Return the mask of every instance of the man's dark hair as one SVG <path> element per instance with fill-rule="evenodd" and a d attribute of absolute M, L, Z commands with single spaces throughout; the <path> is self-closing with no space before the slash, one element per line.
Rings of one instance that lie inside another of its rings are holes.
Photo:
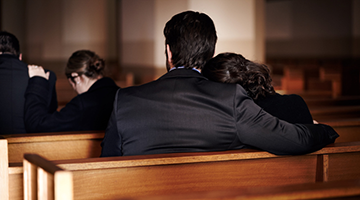
<path fill-rule="evenodd" d="M 254 99 L 258 99 L 260 97 L 265 97 L 268 95 L 275 94 L 275 91 L 271 83 L 272 81 L 269 68 L 266 65 L 253 62 L 243 57 L 242 55 L 233 53 L 222 53 L 209 60 L 202 70 L 202 74 L 210 80 L 218 82 L 229 83 L 236 83 L 241 85 L 247 92 L 250 97 Z"/>
<path fill-rule="evenodd" d="M 20 47 L 18 39 L 14 35 L 10 33 L 5 31 L 1 31 L 0 34 L 0 52 L 5 53 L 13 54 L 17 56 L 19 56 L 20 52 Z"/>
<path fill-rule="evenodd" d="M 184 66 L 186 68 L 196 68 L 201 69 L 209 59 L 213 57 L 215 49 L 215 45 L 217 40 L 216 30 L 213 21 L 207 14 L 191 11 L 185 11 L 174 16 L 167 22 L 164 29 L 165 43 L 169 45 L 172 55 L 172 64 L 176 67 Z"/>

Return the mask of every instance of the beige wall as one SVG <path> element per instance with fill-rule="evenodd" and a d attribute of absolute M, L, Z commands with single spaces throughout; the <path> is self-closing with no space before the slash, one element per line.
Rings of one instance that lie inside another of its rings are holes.
<path fill-rule="evenodd" d="M 147 68 L 163 70 L 165 63 L 163 28 L 166 22 L 175 14 L 190 9 L 210 14 L 215 23 L 219 37 L 216 52 L 233 51 L 239 53 L 252 60 L 263 61 L 265 53 L 269 57 L 316 57 L 326 56 L 339 57 L 360 56 L 360 16 L 359 12 L 360 4 L 358 0 L 328 0 L 306 1 L 299 0 L 283 1 L 246 0 L 78 0 L 2 0 L 1 19 L 2 29 L 13 33 L 19 38 L 25 61 L 33 63 L 44 64 L 53 69 L 63 69 L 65 61 L 76 49 L 90 49 L 95 51 L 107 60 L 118 63 L 122 67 L 130 66 Z M 264 29 L 266 23 L 266 35 Z"/>
<path fill-rule="evenodd" d="M 123 43 L 122 48 L 122 63 L 126 66 L 155 67 L 161 69 L 165 69 L 165 49 L 163 31 L 166 22 L 175 14 L 188 10 L 192 10 L 207 13 L 214 21 L 218 35 L 218 41 L 216 49 L 216 54 L 222 52 L 228 51 L 240 53 L 249 58 L 263 61 L 264 55 L 264 32 L 263 13 L 264 5 L 264 0 L 184 0 L 180 1 L 176 0 L 122 0 L 122 39 Z"/>
<path fill-rule="evenodd" d="M 264 19 L 260 15 L 265 11 L 260 9 L 263 8 L 264 1 L 260 0 L 224 0 L 220 1 L 216 0 L 190 0 L 189 9 L 196 10 L 206 13 L 213 19 L 217 30 L 218 37 L 218 41 L 216 49 L 216 54 L 223 52 L 235 52 L 241 54 L 247 58 L 253 60 L 263 61 L 263 34 L 257 34 L 263 32 L 264 29 L 262 28 Z M 260 45 L 257 41 L 262 41 Z"/>
<path fill-rule="evenodd" d="M 360 47 L 359 42 L 359 26 L 360 16 L 358 10 L 359 10 L 359 0 L 318 0 L 314 1 L 293 0 L 289 1 L 269 1 L 266 5 L 266 57 L 273 58 L 347 58 L 360 55 L 359 52 Z"/>
<path fill-rule="evenodd" d="M 16 35 L 20 43 L 25 43 L 25 38 L 26 34 L 25 29 L 25 7 L 24 0 L 16 0 L 6 1 L 2 0 L 1 3 L 2 4 L 0 13 L 1 15 L 1 23 L 2 27 L 0 28 L 4 31 L 7 31 L 12 33 Z M 23 47 L 19 50 L 23 51 Z"/>
<path fill-rule="evenodd" d="M 61 74 L 67 59 L 75 51 L 81 49 L 91 49 L 106 59 L 119 64 L 121 68 L 128 68 L 128 70 L 136 72 L 136 68 L 143 69 L 155 70 L 156 76 L 165 72 L 165 49 L 163 31 L 165 24 L 173 15 L 186 10 L 193 10 L 207 13 L 214 21 L 218 34 L 218 43 L 216 49 L 216 53 L 228 51 L 240 53 L 250 59 L 263 61 L 264 55 L 264 40 L 263 26 L 264 0 L 137 0 L 19 0 L 3 1 L 2 23 L 4 28 L 18 36 L 20 40 L 25 62 L 40 64 Z"/>
<path fill-rule="evenodd" d="M 73 52 L 82 49 L 88 49 L 94 51 L 102 57 L 108 60 L 117 60 L 117 33 L 116 29 L 117 25 L 116 8 L 116 0 L 16 0 L 14 1 L 5 1 L 3 9 L 7 11 L 2 17 L 4 22 L 2 28 L 15 34 L 20 39 L 20 43 L 25 62 L 39 64 L 60 74 L 62 74 L 66 61 Z M 24 8 L 20 13 L 18 8 Z"/>

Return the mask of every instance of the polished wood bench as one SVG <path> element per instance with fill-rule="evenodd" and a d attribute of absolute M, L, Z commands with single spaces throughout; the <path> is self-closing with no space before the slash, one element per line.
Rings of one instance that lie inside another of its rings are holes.
<path fill-rule="evenodd" d="M 341 96 L 339 97 L 334 98 L 326 97 L 312 97 L 314 98 L 305 97 L 303 98 L 309 108 L 329 107 L 334 106 L 351 106 L 360 105 L 360 96 Z M 302 95 L 300 94 L 299 94 L 300 96 Z"/>
<path fill-rule="evenodd" d="M 72 185 L 71 189 L 67 188 L 66 191 L 72 191 L 74 199 L 106 199 L 143 197 L 155 195 L 165 195 L 188 192 L 196 192 L 233 189 L 241 187 L 260 186 L 273 186 L 345 180 L 360 178 L 360 142 L 332 144 L 314 153 L 296 156 L 278 156 L 267 152 L 247 149 L 218 152 L 163 154 L 155 155 L 131 156 L 54 161 L 48 161 L 36 155 L 25 155 L 24 166 L 25 196 L 33 196 L 37 190 L 33 185 L 39 163 L 46 163 L 56 169 L 43 174 L 50 177 L 48 180 L 56 179 L 58 171 L 67 174 L 71 174 Z M 56 186 L 54 191 L 44 192 L 52 194 L 56 193 Z M 66 175 L 69 180 L 70 175 Z"/>
<path fill-rule="evenodd" d="M 326 124 L 332 127 L 338 133 L 340 137 L 337 138 L 335 142 L 337 143 L 341 142 L 345 142 L 360 141 L 360 118 L 347 118 L 343 119 L 339 119 L 333 120 L 321 121 L 318 123 Z"/>
<path fill-rule="evenodd" d="M 360 105 L 355 105 L 351 106 L 334 106 L 324 107 L 310 108 L 310 112 L 314 120 L 318 121 L 333 120 L 341 119 L 346 118 L 360 118 Z"/>
<path fill-rule="evenodd" d="M 314 183 L 296 184 L 280 186 L 266 186 L 248 187 L 244 187 L 228 190 L 220 190 L 199 192 L 164 195 L 158 195 L 135 198 L 125 198 L 122 200 L 169 200 L 167 199 L 176 200 L 225 200 L 238 200 L 242 199 L 251 200 L 277 200 L 281 199 L 292 200 L 307 200 L 311 199 L 333 200 L 354 200 L 360 198 L 360 179 L 355 179 L 353 180 L 332 181 L 330 182 Z"/>
<path fill-rule="evenodd" d="M 36 153 L 41 155 L 46 158 L 53 160 L 60 159 L 73 159 L 82 158 L 99 157 L 101 152 L 101 148 L 100 144 L 104 136 L 105 131 L 73 131 L 71 132 L 62 132 L 40 133 L 17 134 L 5 135 L 0 135 L 0 138 L 7 140 L 8 145 L 8 162 L 12 163 L 17 162 L 23 162 L 23 153 Z"/>
<path fill-rule="evenodd" d="M 22 169 L 23 153 L 36 153 L 50 160 L 73 159 L 99 157 L 101 153 L 101 148 L 100 144 L 104 136 L 104 131 L 78 131 L 76 132 L 63 132 L 41 133 L 22 134 L 0 135 L 0 177 L 2 181 L 0 183 L 0 199 L 22 199 L 22 185 L 19 186 L 19 183 L 22 183 Z"/>

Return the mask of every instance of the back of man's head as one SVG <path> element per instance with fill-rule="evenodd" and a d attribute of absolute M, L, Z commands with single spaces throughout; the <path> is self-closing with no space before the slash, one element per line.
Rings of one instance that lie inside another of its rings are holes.
<path fill-rule="evenodd" d="M 1 31 L 0 34 L 0 52 L 4 54 L 4 53 L 9 54 L 13 54 L 17 56 L 19 56 L 20 52 L 20 47 L 18 39 L 14 35 L 10 33 L 5 31 Z"/>
<path fill-rule="evenodd" d="M 167 22 L 164 29 L 165 43 L 169 45 L 172 56 L 172 64 L 176 67 L 183 66 L 186 68 L 195 68 L 202 69 L 206 62 L 213 57 L 215 50 L 215 46 L 217 38 L 215 27 L 213 21 L 207 14 L 191 11 L 185 11 L 174 16 Z"/>

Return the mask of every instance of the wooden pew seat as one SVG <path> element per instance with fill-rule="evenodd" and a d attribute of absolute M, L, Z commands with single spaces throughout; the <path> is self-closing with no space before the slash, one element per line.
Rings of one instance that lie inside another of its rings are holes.
<path fill-rule="evenodd" d="M 337 119 L 348 118 L 359 118 L 360 116 L 360 105 L 355 105 L 353 106 L 334 106 L 324 107 L 312 108 L 311 107 L 310 112 L 314 120 L 320 121 L 327 120 Z"/>

